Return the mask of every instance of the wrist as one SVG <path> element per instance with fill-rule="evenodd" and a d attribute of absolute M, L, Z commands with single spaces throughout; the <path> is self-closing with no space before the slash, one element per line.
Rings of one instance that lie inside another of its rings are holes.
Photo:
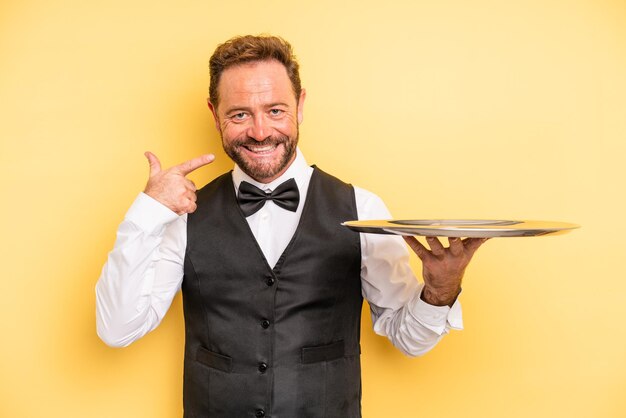
<path fill-rule="evenodd" d="M 460 287 L 451 289 L 441 289 L 443 288 L 436 289 L 425 285 L 422 291 L 420 296 L 421 300 L 431 305 L 436 306 L 447 306 L 451 307 L 453 305 L 461 291 Z"/>

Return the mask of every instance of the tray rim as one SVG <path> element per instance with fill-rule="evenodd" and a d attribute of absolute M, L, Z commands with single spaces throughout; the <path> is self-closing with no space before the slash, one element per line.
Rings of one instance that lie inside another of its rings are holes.
<path fill-rule="evenodd" d="M 418 219 L 345 221 L 341 224 L 359 233 L 389 234 L 401 235 L 482 238 L 505 237 L 525 237 L 564 234 L 581 227 L 580 225 L 566 222 L 554 221 L 487 219 L 458 219 Z M 421 224 L 398 225 L 403 222 L 420 222 Z M 465 225 L 461 223 L 467 223 L 473 225 Z M 432 225 L 426 224 L 432 221 Z"/>

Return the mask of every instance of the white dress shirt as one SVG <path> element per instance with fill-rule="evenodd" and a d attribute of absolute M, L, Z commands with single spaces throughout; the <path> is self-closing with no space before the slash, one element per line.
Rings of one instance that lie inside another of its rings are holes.
<path fill-rule="evenodd" d="M 179 216 L 163 205 L 142 192 L 128 211 L 117 232 L 117 239 L 96 286 L 96 299 L 97 333 L 110 346 L 126 346 L 156 328 L 168 310 L 175 295 L 180 290 L 184 272 L 184 258 L 186 247 L 186 215 Z M 409 253 L 401 237 L 386 235 L 360 234 L 362 258 L 361 269 L 362 295 L 369 303 L 375 332 L 388 337 L 394 345 L 407 355 L 419 355 L 428 351 L 451 329 L 462 329 L 461 307 L 457 299 L 451 308 L 429 305 L 420 299 L 422 284 L 418 283 L 409 266 Z M 289 243 L 298 225 L 313 170 L 307 163 L 298 148 L 296 158 L 283 175 L 269 184 L 258 183 L 236 166 L 232 174 L 235 188 L 244 180 L 264 190 L 270 191 L 291 177 L 296 180 L 301 198 L 296 212 L 287 211 L 268 201 L 261 210 L 246 218 L 253 233 L 270 266 L 274 266 Z M 359 220 L 392 218 L 380 198 L 365 190 L 354 187 Z"/>

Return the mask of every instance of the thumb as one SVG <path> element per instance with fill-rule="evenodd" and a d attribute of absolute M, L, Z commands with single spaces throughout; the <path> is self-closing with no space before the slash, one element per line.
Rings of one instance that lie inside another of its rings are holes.
<path fill-rule="evenodd" d="M 150 171 L 149 176 L 152 177 L 157 174 L 161 171 L 161 165 L 159 159 L 152 153 L 148 151 L 144 153 L 144 154 L 148 160 L 150 167 Z"/>

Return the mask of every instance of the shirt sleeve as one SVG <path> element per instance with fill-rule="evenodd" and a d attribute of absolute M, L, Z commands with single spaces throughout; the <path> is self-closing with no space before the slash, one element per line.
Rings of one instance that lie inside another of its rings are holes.
<path fill-rule="evenodd" d="M 369 302 L 374 331 L 378 334 L 388 337 L 395 346 L 408 356 L 422 355 L 434 347 L 450 329 L 461 330 L 463 326 L 461 308 L 458 298 L 452 307 L 430 305 L 420 299 L 423 284 L 418 282 L 409 265 L 409 253 L 403 240 L 400 236 L 360 233 L 362 254 L 361 275 L 363 297 Z M 355 188 L 356 200 L 359 220 L 378 219 L 391 219 L 391 214 L 378 196 L 359 188 Z"/>
<path fill-rule="evenodd" d="M 186 246 L 186 215 L 180 216 L 149 196 L 142 193 L 136 198 L 118 229 L 116 242 L 108 257 L 96 286 L 96 322 L 98 335 L 107 344 L 114 347 L 126 346 L 156 328 L 169 308 L 175 295 L 180 288 L 183 276 L 183 265 Z"/>

